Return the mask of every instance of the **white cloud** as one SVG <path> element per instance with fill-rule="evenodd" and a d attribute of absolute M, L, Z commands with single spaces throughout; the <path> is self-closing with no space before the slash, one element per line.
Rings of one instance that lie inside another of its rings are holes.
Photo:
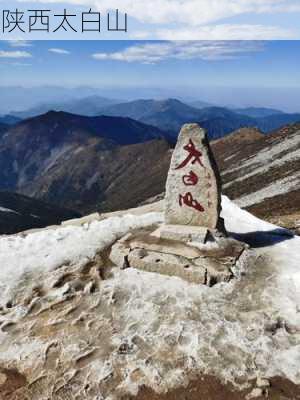
<path fill-rule="evenodd" d="M 127 62 L 156 63 L 169 59 L 188 60 L 186 59 L 219 60 L 230 59 L 247 55 L 254 52 L 263 51 L 264 47 L 264 43 L 260 41 L 174 41 L 170 42 L 155 42 L 135 45 L 128 47 L 122 51 L 110 53 L 97 53 L 92 55 L 95 60 L 111 60 Z"/>
<path fill-rule="evenodd" d="M 158 30 L 154 33 L 157 38 L 161 38 L 167 40 L 207 40 L 209 37 L 209 40 L 265 40 L 288 39 L 294 38 L 296 34 L 291 30 L 284 29 L 279 27 L 259 25 L 243 24 L 223 24 L 221 25 L 210 25 L 189 29 L 191 28 L 183 29 L 162 29 Z M 142 38 L 138 31 L 134 36 L 138 39 Z M 153 36 L 153 31 L 145 37 Z M 141 34 L 145 36 L 145 32 L 141 32 Z"/>
<path fill-rule="evenodd" d="M 67 55 L 71 53 L 67 50 L 60 48 L 52 48 L 48 49 L 48 51 L 54 53 L 58 54 Z"/>
<path fill-rule="evenodd" d="M 13 62 L 15 63 L 10 63 L 11 66 L 18 67 L 28 67 L 33 65 L 29 63 Z"/>
<path fill-rule="evenodd" d="M 7 43 L 12 47 L 31 47 L 33 46 L 31 42 L 27 40 L 23 40 L 19 39 L 21 40 L 8 40 Z"/>
<path fill-rule="evenodd" d="M 29 58 L 33 56 L 29 53 L 30 52 L 15 50 L 17 51 L 5 51 L 1 50 L 0 53 L 0 58 L 11 58 L 15 59 L 20 58 Z"/>
<path fill-rule="evenodd" d="M 109 0 L 51 0 L 55 3 L 67 3 L 77 5 L 82 5 L 104 11 L 118 8 L 122 11 L 126 12 L 131 16 L 142 22 L 163 24 L 170 23 L 179 23 L 197 26 L 214 22 L 222 19 L 250 13 L 258 14 L 269 13 L 300 12 L 300 7 L 299 0 L 153 0 L 149 1 L 141 0 Z M 45 2 L 49 0 L 35 0 L 35 2 Z"/>

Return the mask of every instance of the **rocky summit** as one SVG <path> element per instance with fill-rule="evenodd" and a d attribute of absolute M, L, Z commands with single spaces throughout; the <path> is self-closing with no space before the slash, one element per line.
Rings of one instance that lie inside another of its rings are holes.
<path fill-rule="evenodd" d="M 165 222 L 158 229 L 146 232 L 140 231 L 119 240 L 112 248 L 110 259 L 115 265 L 125 268 L 131 267 L 150 272 L 179 277 L 189 282 L 211 286 L 221 282 L 229 282 L 234 276 L 233 272 L 235 268 L 240 269 L 247 259 L 247 247 L 244 243 L 226 237 L 224 225 L 220 217 L 221 205 L 221 186 L 218 169 L 211 152 L 205 131 L 197 124 L 186 124 L 181 130 L 172 158 L 167 180 L 165 202 Z"/>

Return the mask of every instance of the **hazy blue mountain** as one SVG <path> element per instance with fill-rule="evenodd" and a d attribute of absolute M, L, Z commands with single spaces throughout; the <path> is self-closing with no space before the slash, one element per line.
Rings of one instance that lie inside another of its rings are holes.
<path fill-rule="evenodd" d="M 128 117 L 130 117 L 151 125 L 159 127 L 161 129 L 172 133 L 175 137 L 184 123 L 194 122 L 198 122 L 208 127 L 208 133 L 211 138 L 219 137 L 243 126 L 251 125 L 255 125 L 255 121 L 247 116 L 243 116 L 225 108 L 219 107 L 210 107 L 199 109 L 190 106 L 176 99 L 161 100 L 163 101 L 151 100 L 138 100 L 126 103 L 118 104 L 102 109 L 101 114 Z M 222 118 L 224 126 L 223 130 L 219 121 L 216 122 L 217 126 L 215 130 L 213 122 L 204 124 L 204 121 L 214 120 Z"/>
<path fill-rule="evenodd" d="M 214 105 L 212 104 L 204 101 L 198 100 L 197 101 L 189 102 L 186 103 L 193 107 L 199 109 L 210 107 L 211 107 Z"/>
<path fill-rule="evenodd" d="M 249 108 L 245 108 L 233 109 L 234 112 L 237 113 L 249 116 L 249 117 L 256 118 L 268 117 L 273 115 L 284 114 L 281 110 L 274 109 L 270 108 L 256 107 L 247 107 Z"/>
<path fill-rule="evenodd" d="M 6 100 L 0 103 L 0 114 L 14 114 L 14 112 L 19 112 L 35 108 L 42 104 L 63 104 L 90 97 L 97 96 L 109 99 L 119 98 L 116 92 L 109 91 L 97 88 L 94 88 L 83 86 L 72 88 L 68 88 L 56 86 L 20 87 L 22 86 L 1 86 L 1 98 Z"/>
<path fill-rule="evenodd" d="M 253 121 L 250 122 L 244 118 L 238 118 L 230 119 L 222 117 L 215 117 L 217 118 L 212 118 L 200 121 L 200 125 L 208 131 L 210 140 L 213 140 L 224 137 L 234 131 L 244 127 L 257 127 Z"/>
<path fill-rule="evenodd" d="M 281 113 L 259 118 L 255 118 L 233 112 L 229 110 L 215 107 L 201 110 L 205 118 L 199 121 L 202 126 L 206 128 L 211 138 L 219 138 L 233 131 L 243 127 L 259 128 L 262 132 L 267 133 L 271 132 L 285 125 L 297 123 L 300 121 L 300 114 L 287 114 Z"/>
<path fill-rule="evenodd" d="M 9 125 L 5 123 L 2 123 L 0 119 L 0 133 L 6 131 L 9 127 Z"/>
<path fill-rule="evenodd" d="M 157 100 L 149 99 L 139 99 L 133 101 L 116 104 L 109 107 L 103 108 L 101 111 L 101 115 L 119 116 L 132 118 L 138 120 L 144 120 L 154 114 L 165 113 L 175 113 L 181 116 L 185 115 L 188 119 L 189 117 L 193 118 L 200 111 L 176 99 Z"/>
<path fill-rule="evenodd" d="M 287 124 L 298 122 L 300 118 L 298 114 L 286 114 L 280 111 L 274 109 L 258 108 L 249 108 L 245 109 L 245 114 L 242 114 L 242 109 L 236 111 L 223 107 L 207 107 L 199 109 L 186 104 L 176 99 L 161 100 L 163 101 L 151 100 L 138 100 L 130 102 L 112 105 L 101 110 L 101 114 L 117 116 L 129 117 L 151 125 L 156 126 L 165 131 L 170 133 L 175 139 L 183 123 L 197 122 L 207 129 L 210 138 L 218 138 L 242 127 L 257 127 L 266 133 Z"/>
<path fill-rule="evenodd" d="M 21 121 L 21 119 L 15 116 L 11 115 L 2 115 L 4 116 L 0 116 L 0 123 L 7 125 L 13 125 Z"/>
<path fill-rule="evenodd" d="M 62 102 L 44 103 L 37 106 L 24 111 L 18 112 L 12 112 L 11 114 L 22 119 L 33 117 L 46 113 L 51 110 L 60 111 L 87 116 L 96 116 L 100 111 L 104 107 L 109 106 L 118 102 L 117 100 L 110 99 L 103 97 L 95 95 L 79 99 L 70 100 L 66 102 Z"/>
<path fill-rule="evenodd" d="M 269 132 L 275 130 L 276 130 L 283 126 L 300 122 L 300 113 L 291 114 L 287 114 L 281 113 L 262 118 L 257 119 L 259 129 L 260 129 L 265 132 Z"/>
<path fill-rule="evenodd" d="M 65 220 L 76 218 L 80 217 L 80 213 L 56 206 L 25 196 L 15 193 L 3 191 L 0 191 L 0 234 L 13 234 L 22 231 L 34 228 L 40 228 L 60 223 Z"/>

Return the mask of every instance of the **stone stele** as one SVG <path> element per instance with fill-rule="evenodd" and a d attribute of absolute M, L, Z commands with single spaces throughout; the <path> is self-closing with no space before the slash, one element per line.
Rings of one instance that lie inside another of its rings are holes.
<path fill-rule="evenodd" d="M 198 124 L 186 124 L 181 129 L 176 146 L 174 150 L 168 175 L 166 188 L 165 209 L 165 218 L 166 224 L 175 225 L 182 225 L 212 229 L 217 229 L 220 221 L 221 201 L 221 184 L 219 172 L 208 142 L 205 130 L 201 128 Z"/>

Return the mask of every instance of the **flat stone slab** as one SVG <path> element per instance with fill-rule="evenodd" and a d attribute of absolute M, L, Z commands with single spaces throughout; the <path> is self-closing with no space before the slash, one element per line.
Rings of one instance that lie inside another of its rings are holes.
<path fill-rule="evenodd" d="M 151 251 L 155 251 L 161 253 L 168 254 L 172 254 L 190 259 L 198 258 L 202 256 L 201 250 L 196 247 L 189 245 L 183 242 L 172 240 L 167 239 L 163 239 L 147 234 L 149 235 L 134 236 L 127 241 L 127 243 L 131 250 L 138 248 L 139 249 L 143 249 Z"/>
<path fill-rule="evenodd" d="M 134 234 L 130 234 L 116 242 L 112 247 L 110 255 L 110 259 L 113 263 L 121 268 L 126 268 L 130 267 L 149 272 L 158 273 L 170 276 L 177 276 L 190 282 L 212 286 L 217 283 L 230 281 L 233 276 L 233 271 L 238 261 L 246 248 L 246 245 L 233 239 L 220 239 L 218 243 L 200 244 L 191 245 L 180 241 L 159 238 L 151 233 L 137 232 Z"/>
<path fill-rule="evenodd" d="M 188 260 L 183 257 L 175 256 L 177 255 L 164 254 L 152 251 L 148 251 L 144 252 L 139 249 L 135 249 L 129 253 L 128 258 L 129 266 L 144 271 L 170 276 L 175 276 L 183 279 L 189 282 L 199 284 L 206 284 L 207 278 L 206 269 L 202 267 L 191 264 Z"/>
<path fill-rule="evenodd" d="M 178 225 L 170 225 L 164 224 L 151 234 L 151 235 L 163 239 L 167 239 L 185 242 L 192 242 L 205 243 L 208 233 L 208 228 L 190 226 Z"/>

